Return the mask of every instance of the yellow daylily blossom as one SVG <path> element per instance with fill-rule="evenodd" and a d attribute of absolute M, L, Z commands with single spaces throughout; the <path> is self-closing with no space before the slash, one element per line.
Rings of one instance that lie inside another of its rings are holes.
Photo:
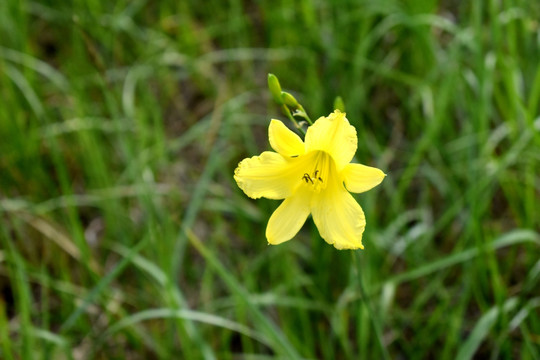
<path fill-rule="evenodd" d="M 303 142 L 300 137 L 290 130 L 280 120 L 272 120 L 269 126 L 269 137 L 270 145 L 276 152 L 266 151 L 259 155 L 242 160 L 235 171 L 234 177 L 239 187 L 251 198 L 285 199 L 270 217 L 266 231 L 267 240 L 271 244 L 279 244 L 289 240 L 296 235 L 310 214 L 324 240 L 338 249 L 363 249 L 362 238 L 366 223 L 364 214 L 362 209 L 349 192 L 360 193 L 368 190 L 381 183 L 385 176 L 383 172 L 376 168 L 350 162 L 353 158 L 357 148 L 357 136 L 355 128 L 348 121 L 345 114 L 337 110 L 327 117 L 321 117 L 308 128 Z"/>

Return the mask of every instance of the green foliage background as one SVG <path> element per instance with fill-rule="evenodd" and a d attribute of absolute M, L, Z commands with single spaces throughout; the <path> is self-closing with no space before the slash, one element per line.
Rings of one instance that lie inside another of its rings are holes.
<path fill-rule="evenodd" d="M 524 0 L 448 1 L 422 0 L 255 1 L 223 0 L 197 1 L 3 0 L 0 9 L 0 359 L 150 359 L 154 358 L 215 359 L 503 358 L 540 359 L 540 177 L 540 22 L 540 3 Z M 232 174 L 239 160 L 269 148 L 266 132 L 270 118 L 283 118 L 266 89 L 266 73 L 276 73 L 285 89 L 296 96 L 313 118 L 331 113 L 334 96 L 341 95 L 360 139 L 356 160 L 383 169 L 388 175 L 381 186 L 356 197 L 365 210 L 368 224 L 364 237 L 365 251 L 337 251 L 322 241 L 310 219 L 294 240 L 279 246 L 267 246 L 264 235 L 266 221 L 279 202 L 248 199 L 235 185 Z"/>

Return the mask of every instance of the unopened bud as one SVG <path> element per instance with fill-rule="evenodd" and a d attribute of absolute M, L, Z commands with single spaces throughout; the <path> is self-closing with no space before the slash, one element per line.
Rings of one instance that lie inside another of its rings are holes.
<path fill-rule="evenodd" d="M 269 73 L 268 76 L 268 87 L 272 96 L 277 103 L 281 105 L 282 103 L 283 105 L 283 101 L 281 98 L 281 87 L 278 78 L 273 74 Z"/>
<path fill-rule="evenodd" d="M 296 108 L 299 106 L 298 102 L 294 97 L 293 95 L 287 92 L 281 92 L 281 99 L 283 103 L 290 107 L 292 107 Z"/>
<path fill-rule="evenodd" d="M 339 96 L 337 96 L 334 101 L 334 109 L 339 110 L 342 112 L 345 112 L 345 105 L 342 98 Z"/>

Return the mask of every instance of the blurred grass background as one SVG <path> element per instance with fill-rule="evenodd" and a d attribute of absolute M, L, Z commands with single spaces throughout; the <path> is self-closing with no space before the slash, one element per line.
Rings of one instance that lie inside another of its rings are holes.
<path fill-rule="evenodd" d="M 0 9 L 0 359 L 299 359 L 424 359 L 516 358 L 540 360 L 540 211 L 540 119 L 540 3 L 526 0 L 446 1 L 426 0 L 252 1 L 105 1 L 3 0 Z M 313 118 L 331 113 L 334 96 L 341 95 L 360 139 L 356 161 L 383 169 L 388 175 L 381 186 L 356 197 L 366 213 L 365 251 L 338 251 L 323 242 L 310 219 L 294 240 L 279 246 L 267 246 L 264 234 L 266 221 L 280 202 L 248 199 L 235 185 L 232 174 L 239 160 L 268 149 L 267 128 L 271 117 L 285 119 L 266 91 L 266 73 L 277 74 L 283 87 L 299 99 Z"/>

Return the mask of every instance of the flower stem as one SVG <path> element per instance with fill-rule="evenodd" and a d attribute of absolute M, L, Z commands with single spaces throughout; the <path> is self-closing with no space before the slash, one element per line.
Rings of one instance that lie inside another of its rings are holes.
<path fill-rule="evenodd" d="M 303 114 L 304 119 L 310 124 L 308 125 L 313 125 L 313 123 L 311 119 L 308 115 L 304 108 L 301 104 L 298 104 L 298 108 Z"/>
<path fill-rule="evenodd" d="M 388 360 L 391 358 L 386 347 L 383 342 L 382 328 L 380 319 L 377 312 L 372 308 L 370 299 L 367 297 L 366 293 L 361 277 L 362 271 L 360 261 L 360 255 L 357 250 L 353 254 L 353 261 L 356 267 L 356 274 L 361 297 L 362 301 L 366 307 L 369 315 L 370 320 L 374 329 L 381 352 L 383 359 Z"/>
<path fill-rule="evenodd" d="M 302 127 L 301 127 L 292 114 L 289 109 L 284 103 L 282 106 L 283 113 L 284 112 L 290 120 L 294 123 L 295 127 L 301 131 L 304 136 L 306 133 Z"/>

